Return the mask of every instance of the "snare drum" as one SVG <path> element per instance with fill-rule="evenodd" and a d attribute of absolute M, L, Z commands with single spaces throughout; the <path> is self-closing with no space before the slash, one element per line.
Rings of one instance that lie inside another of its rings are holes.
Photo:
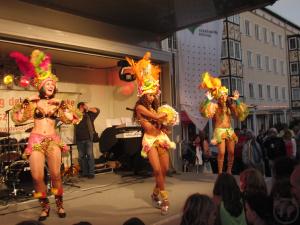
<path fill-rule="evenodd" d="M 6 170 L 6 185 L 10 188 L 14 188 L 18 189 L 23 190 L 27 193 L 32 193 L 34 190 L 34 188 L 31 173 L 31 168 L 30 170 L 29 162 L 26 160 L 18 160 L 20 161 L 13 162 Z M 44 181 L 47 186 L 49 180 L 49 176 L 47 168 L 45 166 L 44 173 Z"/>

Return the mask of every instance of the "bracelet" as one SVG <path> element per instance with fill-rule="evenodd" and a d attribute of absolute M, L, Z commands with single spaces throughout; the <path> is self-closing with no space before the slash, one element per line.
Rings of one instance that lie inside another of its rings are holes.
<path fill-rule="evenodd" d="M 236 100 L 235 100 L 237 105 L 239 106 L 240 104 L 240 100 L 238 99 Z"/>

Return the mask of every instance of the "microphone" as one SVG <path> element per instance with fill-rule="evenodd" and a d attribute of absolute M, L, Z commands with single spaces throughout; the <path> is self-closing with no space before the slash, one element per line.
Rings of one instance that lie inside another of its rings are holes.
<path fill-rule="evenodd" d="M 132 108 L 126 107 L 126 110 L 130 111 L 134 111 L 134 109 Z"/>

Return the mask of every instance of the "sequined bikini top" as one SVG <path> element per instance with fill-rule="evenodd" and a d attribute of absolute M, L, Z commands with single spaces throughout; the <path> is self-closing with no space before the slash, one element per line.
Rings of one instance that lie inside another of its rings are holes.
<path fill-rule="evenodd" d="M 34 111 L 34 119 L 42 119 L 47 118 L 53 120 L 54 120 L 58 118 L 58 108 L 54 109 L 56 110 L 51 111 L 51 114 L 49 111 L 46 115 L 42 110 L 40 110 L 37 106 Z"/>

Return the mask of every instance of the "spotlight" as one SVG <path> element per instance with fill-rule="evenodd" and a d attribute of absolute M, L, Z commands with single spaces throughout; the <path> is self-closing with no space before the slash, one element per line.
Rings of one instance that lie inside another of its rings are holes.
<path fill-rule="evenodd" d="M 121 67 L 119 72 L 119 76 L 120 80 L 128 82 L 134 81 L 136 78 L 134 73 L 128 62 L 125 60 L 120 60 L 122 61 L 118 61 L 118 66 Z"/>

